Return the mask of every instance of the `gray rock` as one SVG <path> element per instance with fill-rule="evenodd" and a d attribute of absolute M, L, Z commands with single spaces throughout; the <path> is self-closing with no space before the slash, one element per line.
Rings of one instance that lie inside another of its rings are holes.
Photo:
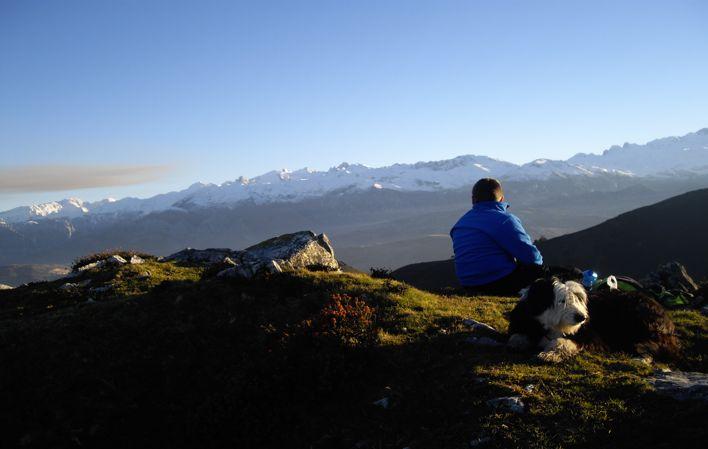
<path fill-rule="evenodd" d="M 227 265 L 234 266 L 238 265 L 234 260 L 227 256 L 227 257 L 224 258 L 222 262 L 223 263 Z"/>
<path fill-rule="evenodd" d="M 59 290 L 66 291 L 68 291 L 76 289 L 80 286 L 79 285 L 78 283 L 65 283 L 59 287 Z"/>
<path fill-rule="evenodd" d="M 656 271 L 651 273 L 642 281 L 644 285 L 649 287 L 654 286 L 660 286 L 667 290 L 674 290 L 693 294 L 700 288 L 687 272 L 684 266 L 678 262 L 675 261 L 659 266 Z"/>
<path fill-rule="evenodd" d="M 708 305 L 706 305 L 701 308 L 701 312 L 704 316 L 708 316 Z"/>
<path fill-rule="evenodd" d="M 384 409 L 389 409 L 390 407 L 390 400 L 387 396 L 383 398 L 378 400 L 374 402 L 372 404 L 380 407 Z"/>
<path fill-rule="evenodd" d="M 103 267 L 104 265 L 105 267 L 105 260 L 101 260 L 99 261 L 93 262 L 79 267 L 75 270 L 80 273 L 85 271 Z"/>
<path fill-rule="evenodd" d="M 708 374 L 696 372 L 668 371 L 656 371 L 649 380 L 657 393 L 671 397 L 678 400 L 687 400 L 708 401 Z"/>
<path fill-rule="evenodd" d="M 124 258 L 119 255 L 113 255 L 108 258 L 87 264 L 78 267 L 73 271 L 76 273 L 80 273 L 89 270 L 96 269 L 104 267 L 108 265 L 113 265 L 113 266 L 126 264 L 128 263 Z M 74 277 L 77 274 L 73 274 Z M 72 277 L 71 276 L 66 277 Z"/>
<path fill-rule="evenodd" d="M 492 441 L 490 437 L 480 437 L 474 439 L 469 442 L 469 447 L 477 447 L 488 444 L 488 443 Z"/>
<path fill-rule="evenodd" d="M 473 330 L 484 330 L 489 331 L 494 333 L 498 333 L 496 329 L 489 325 L 485 323 L 477 321 L 473 319 L 466 319 L 462 321 L 463 325 L 469 327 Z"/>
<path fill-rule="evenodd" d="M 508 397 L 502 397 L 491 399 L 487 401 L 487 405 L 497 409 L 514 413 L 524 413 L 525 409 L 525 405 L 519 396 L 510 396 Z"/>
<path fill-rule="evenodd" d="M 236 258 L 238 252 L 227 248 L 211 248 L 200 250 L 191 248 L 187 248 L 162 259 L 165 261 L 169 261 L 185 263 L 201 264 L 208 265 L 222 262 L 226 258 Z"/>
<path fill-rule="evenodd" d="M 136 255 L 132 255 L 129 261 L 130 264 L 142 264 L 145 262 L 144 259 Z"/>
<path fill-rule="evenodd" d="M 104 261 L 105 264 L 114 265 L 121 265 L 129 263 L 124 258 L 119 255 L 113 255 L 109 257 Z"/>
<path fill-rule="evenodd" d="M 86 280 L 76 283 L 68 282 L 64 284 L 59 287 L 59 290 L 66 291 L 74 290 L 83 287 L 85 287 L 91 283 L 91 279 L 86 279 Z"/>
<path fill-rule="evenodd" d="M 245 253 L 250 257 L 263 260 L 275 260 L 283 270 L 296 270 L 314 266 L 334 270 L 339 270 L 339 264 L 334 255 L 334 251 L 329 240 L 325 234 L 316 235 L 313 231 L 302 231 L 283 235 L 262 242 L 246 249 Z"/>
<path fill-rule="evenodd" d="M 1 284 L 0 282 L 0 290 L 7 290 L 15 288 L 11 286 L 6 284 Z"/>
<path fill-rule="evenodd" d="M 209 249 L 205 250 L 185 249 L 168 257 L 164 260 L 203 264 L 225 263 L 230 266 L 217 273 L 217 277 L 226 278 L 244 278 L 249 279 L 265 273 L 279 273 L 285 271 L 311 268 L 315 267 L 330 270 L 339 270 L 339 265 L 334 256 L 334 252 L 328 239 L 324 234 L 317 235 L 309 230 L 295 233 L 283 235 L 265 241 L 241 251 L 236 251 L 228 249 Z"/>

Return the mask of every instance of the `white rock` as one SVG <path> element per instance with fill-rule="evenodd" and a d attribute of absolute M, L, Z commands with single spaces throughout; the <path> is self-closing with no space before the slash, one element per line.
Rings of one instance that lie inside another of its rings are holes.
<path fill-rule="evenodd" d="M 119 255 L 113 255 L 108 258 L 105 261 L 106 264 L 120 265 L 128 263 L 124 258 Z"/>
<path fill-rule="evenodd" d="M 81 272 L 97 268 L 102 268 L 105 264 L 105 260 L 102 260 L 94 262 L 78 267 L 76 271 Z"/>
<path fill-rule="evenodd" d="M 6 290 L 13 289 L 15 288 L 6 284 L 0 284 L 0 290 Z"/>
<path fill-rule="evenodd" d="M 129 262 L 131 264 L 142 264 L 146 261 L 140 257 L 136 255 L 132 255 Z"/>

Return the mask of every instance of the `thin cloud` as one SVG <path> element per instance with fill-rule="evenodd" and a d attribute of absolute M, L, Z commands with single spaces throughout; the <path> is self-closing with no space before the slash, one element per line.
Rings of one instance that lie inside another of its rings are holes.
<path fill-rule="evenodd" d="M 102 187 L 123 186 L 140 184 L 160 179 L 173 170 L 173 166 L 165 165 L 86 165 L 82 166 L 62 165 L 35 165 L 10 168 L 0 168 L 0 193 L 20 193 L 43 192 L 83 189 Z"/>

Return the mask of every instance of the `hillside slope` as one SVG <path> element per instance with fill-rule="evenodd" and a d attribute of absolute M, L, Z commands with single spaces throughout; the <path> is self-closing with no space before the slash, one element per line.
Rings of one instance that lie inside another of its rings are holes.
<path fill-rule="evenodd" d="M 703 418 L 708 411 L 705 403 L 669 399 L 656 394 L 645 379 L 653 369 L 625 355 L 584 353 L 560 366 L 539 365 L 531 355 L 471 344 L 467 339 L 475 334 L 463 321 L 469 317 L 485 322 L 504 332 L 507 324 L 504 313 L 514 306 L 515 298 L 441 296 L 425 293 L 395 281 L 374 279 L 365 275 L 299 271 L 251 281 L 213 278 L 209 269 L 148 260 L 143 264 L 89 270 L 74 279 L 34 284 L 0 293 L 0 394 L 4 419 L 0 421 L 0 447 L 168 447 L 463 448 L 485 443 L 486 447 L 700 447 L 707 435 Z M 705 372 L 707 318 L 694 311 L 672 312 L 688 355 L 679 367 Z M 521 413 L 493 407 L 488 400 L 518 395 L 526 405 Z"/>
<path fill-rule="evenodd" d="M 609 274 L 614 273 L 641 277 L 659 265 L 676 259 L 686 266 L 690 273 L 699 279 L 708 277 L 708 262 L 708 189 L 700 189 L 622 214 L 599 225 L 577 232 L 548 240 L 538 245 L 546 263 L 556 265 L 569 265 L 585 268 L 591 268 L 601 273 Z"/>

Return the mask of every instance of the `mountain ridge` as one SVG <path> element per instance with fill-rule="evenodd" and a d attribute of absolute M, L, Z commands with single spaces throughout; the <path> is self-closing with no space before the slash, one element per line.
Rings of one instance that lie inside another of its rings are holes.
<path fill-rule="evenodd" d="M 528 181 L 579 176 L 660 177 L 678 173 L 689 174 L 708 174 L 708 127 L 679 137 L 667 137 L 653 140 L 643 145 L 625 143 L 621 146 L 612 146 L 601 154 L 578 153 L 567 160 L 539 159 L 520 165 L 480 155 L 465 155 L 445 160 L 400 164 L 374 168 L 365 165 L 344 162 L 328 170 L 320 171 L 307 168 L 296 170 L 274 170 L 253 178 L 240 177 L 220 184 L 196 183 L 183 190 L 164 193 L 143 199 L 131 197 L 115 200 L 110 198 L 94 202 L 85 202 L 77 198 L 14 208 L 0 213 L 0 223 L 13 223 L 50 218 L 72 218 L 83 216 L 134 214 L 143 215 L 151 212 L 235 204 L 246 201 L 252 201 L 257 204 L 282 201 L 296 202 L 338 191 L 345 192 L 372 189 L 387 189 L 403 191 L 438 191 L 464 187 L 480 177 L 491 176 L 508 181 Z"/>

